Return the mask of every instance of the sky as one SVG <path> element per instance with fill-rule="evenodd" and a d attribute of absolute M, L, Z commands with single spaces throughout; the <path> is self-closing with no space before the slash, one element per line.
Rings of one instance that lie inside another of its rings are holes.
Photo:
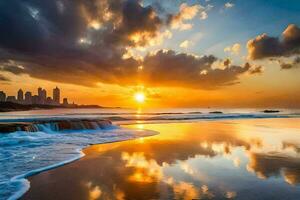
<path fill-rule="evenodd" d="M 296 0 L 255 0 L 250 1 L 234 0 L 191 0 L 187 1 L 175 0 L 31 0 L 0 1 L 0 89 L 11 95 L 16 95 L 18 88 L 36 93 L 39 86 L 47 89 L 50 96 L 54 87 L 59 86 L 63 97 L 68 97 L 69 101 L 81 104 L 95 104 L 107 106 L 135 107 L 141 104 L 134 99 L 135 93 L 143 93 L 145 97 L 144 107 L 152 108 L 191 107 L 278 108 L 300 108 L 300 2 Z"/>

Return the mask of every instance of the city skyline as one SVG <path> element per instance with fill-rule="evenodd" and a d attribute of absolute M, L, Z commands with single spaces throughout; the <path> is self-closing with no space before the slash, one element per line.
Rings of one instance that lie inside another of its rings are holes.
<path fill-rule="evenodd" d="M 21 104 L 30 105 L 65 105 L 65 106 L 69 105 L 68 100 L 67 98 L 63 98 L 61 103 L 60 93 L 60 89 L 56 86 L 52 91 L 52 98 L 49 96 L 47 96 L 47 90 L 40 87 L 37 88 L 37 92 L 34 96 L 34 93 L 30 91 L 27 91 L 24 93 L 23 89 L 20 88 L 16 93 L 16 96 L 12 95 L 6 95 L 5 91 L 0 91 L 0 102 L 9 102 Z"/>

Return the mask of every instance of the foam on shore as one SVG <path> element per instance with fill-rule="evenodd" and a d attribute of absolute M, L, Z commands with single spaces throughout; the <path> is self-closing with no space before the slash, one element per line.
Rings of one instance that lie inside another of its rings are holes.
<path fill-rule="evenodd" d="M 26 132 L 22 131 L 1 135 L 0 146 L 4 148 L 0 153 L 0 160 L 1 164 L 0 169 L 3 172 L 0 176 L 0 199 L 8 199 L 12 200 L 20 198 L 30 187 L 30 183 L 26 178 L 35 174 L 64 165 L 79 159 L 84 156 L 83 149 L 90 145 L 104 143 L 121 141 L 158 134 L 155 131 L 126 129 L 116 126 L 112 126 L 103 130 L 84 130 L 69 132 Z M 15 162 L 8 162 L 13 159 Z"/>

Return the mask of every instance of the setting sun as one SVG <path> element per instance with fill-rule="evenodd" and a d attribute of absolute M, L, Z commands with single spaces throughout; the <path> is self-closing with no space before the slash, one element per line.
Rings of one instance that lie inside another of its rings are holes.
<path fill-rule="evenodd" d="M 143 103 L 145 100 L 145 94 L 141 92 L 137 92 L 139 93 L 135 93 L 134 97 L 135 101 L 137 101 L 139 103 Z"/>

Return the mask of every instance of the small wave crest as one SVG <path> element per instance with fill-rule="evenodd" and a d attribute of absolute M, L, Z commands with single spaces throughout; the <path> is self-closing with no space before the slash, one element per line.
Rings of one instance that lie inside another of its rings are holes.
<path fill-rule="evenodd" d="M 80 130 L 97 130 L 106 128 L 112 126 L 112 125 L 111 121 L 107 120 L 99 119 L 64 119 L 56 120 L 46 119 L 42 120 L 38 119 L 35 119 L 31 121 L 25 121 L 11 122 L 5 123 L 0 125 L 0 133 L 9 133 L 18 131 L 33 132 L 40 132 L 38 131 L 47 132 L 69 131 Z"/>

